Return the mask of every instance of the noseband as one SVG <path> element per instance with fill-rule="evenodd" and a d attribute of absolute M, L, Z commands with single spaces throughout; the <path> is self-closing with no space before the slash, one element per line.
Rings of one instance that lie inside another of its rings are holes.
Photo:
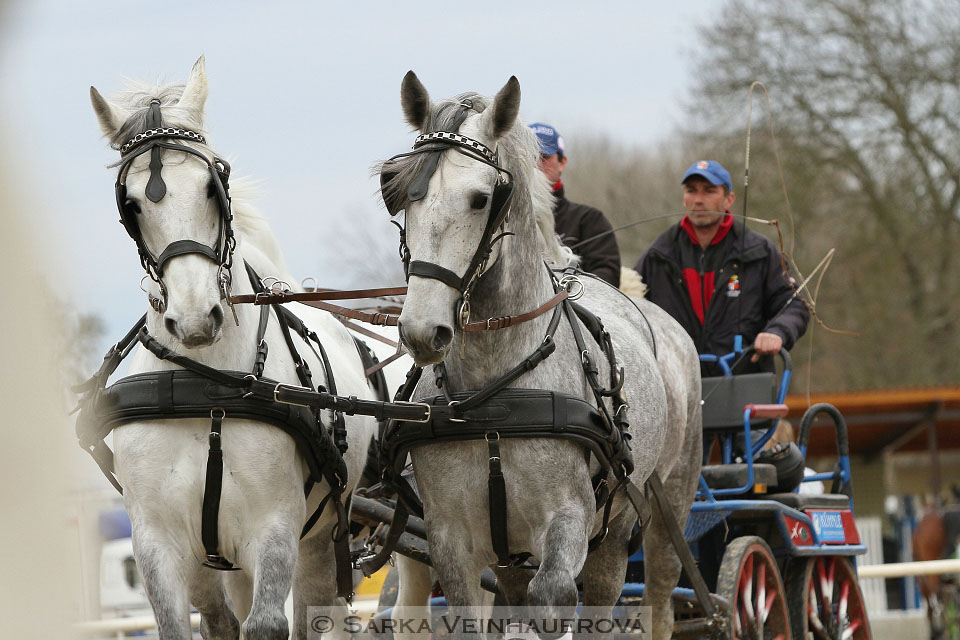
<path fill-rule="evenodd" d="M 218 283 L 221 290 L 221 297 L 229 299 L 230 275 L 233 253 L 236 243 L 232 227 L 232 215 L 229 185 L 230 165 L 215 155 L 212 159 L 192 147 L 168 141 L 172 139 L 183 139 L 205 144 L 205 138 L 199 133 L 184 129 L 163 126 L 159 100 L 155 99 L 151 102 L 145 129 L 120 147 L 121 157 L 115 191 L 120 220 L 128 234 L 136 243 L 142 265 L 148 276 L 160 285 L 161 299 L 150 298 L 155 311 L 162 312 L 166 306 L 167 293 L 162 278 L 165 265 L 173 257 L 189 254 L 200 254 L 218 265 Z M 127 200 L 126 175 L 132 163 L 137 157 L 150 152 L 150 177 L 145 190 L 146 197 L 153 202 L 159 202 L 166 195 L 166 186 L 162 178 L 162 149 L 182 152 L 198 158 L 207 166 L 216 193 L 219 212 L 219 227 L 217 244 L 212 247 L 190 239 L 177 240 L 169 244 L 158 256 L 153 254 L 144 241 L 137 218 L 139 210 Z"/>
<path fill-rule="evenodd" d="M 449 129 L 430 132 L 418 136 L 413 146 L 414 151 L 394 156 L 384 163 L 384 168 L 381 172 L 381 188 L 397 175 L 390 170 L 391 164 L 398 159 L 424 153 L 428 155 L 407 190 L 407 202 L 415 202 L 426 196 L 430 179 L 437 169 L 443 152 L 451 148 L 470 158 L 491 166 L 498 172 L 498 178 L 491 197 L 490 212 L 478 247 L 463 277 L 438 264 L 411 259 L 405 236 L 405 229 L 395 222 L 400 230 L 400 251 L 404 264 L 407 281 L 413 275 L 437 280 L 460 292 L 461 296 L 456 313 L 457 320 L 461 329 L 469 322 L 470 310 L 470 295 L 479 278 L 485 271 L 494 243 L 505 235 L 493 236 L 494 232 L 505 223 L 509 210 L 509 204 L 515 188 L 512 173 L 500 165 L 497 154 L 481 142 L 457 133 L 473 105 L 471 101 L 463 100 Z M 391 215 L 395 215 L 404 207 L 402 203 L 387 203 Z M 510 180 L 502 178 L 505 173 Z"/>

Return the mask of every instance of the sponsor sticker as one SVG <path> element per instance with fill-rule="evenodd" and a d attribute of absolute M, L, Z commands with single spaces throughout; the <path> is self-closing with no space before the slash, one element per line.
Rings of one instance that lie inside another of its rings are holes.
<path fill-rule="evenodd" d="M 846 538 L 845 536 L 841 512 L 820 512 L 814 511 L 809 514 L 811 516 L 815 531 L 822 542 L 844 542 Z"/>

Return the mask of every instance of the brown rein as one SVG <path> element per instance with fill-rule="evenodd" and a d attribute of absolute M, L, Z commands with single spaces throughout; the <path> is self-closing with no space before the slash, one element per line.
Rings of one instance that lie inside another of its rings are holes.
<path fill-rule="evenodd" d="M 393 288 L 367 289 L 343 291 L 323 290 L 304 292 L 298 292 L 275 290 L 254 294 L 235 295 L 230 298 L 230 304 L 251 303 L 255 305 L 279 304 L 289 302 L 297 302 L 327 311 L 333 314 L 376 325 L 387 326 L 396 326 L 400 315 L 387 313 L 361 311 L 325 302 L 327 300 L 338 300 L 379 297 L 389 295 L 406 295 L 407 287 L 395 287 Z M 489 318 L 485 320 L 467 323 L 463 328 L 464 332 L 491 331 L 506 328 L 529 321 L 551 310 L 568 297 L 568 292 L 564 290 L 560 292 L 534 310 L 518 315 Z"/>

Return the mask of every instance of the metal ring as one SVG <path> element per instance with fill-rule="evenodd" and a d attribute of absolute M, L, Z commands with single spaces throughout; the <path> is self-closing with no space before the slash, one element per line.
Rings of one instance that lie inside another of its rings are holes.
<path fill-rule="evenodd" d="M 215 411 L 219 410 L 222 414 L 220 418 L 221 420 L 225 418 L 226 414 L 225 410 L 221 407 L 213 407 L 210 412 L 210 415 L 211 419 L 216 419 L 214 415 Z"/>
<path fill-rule="evenodd" d="M 484 433 L 484 439 L 488 442 L 492 441 L 491 440 L 490 435 L 492 434 L 496 436 L 496 439 L 493 441 L 499 441 L 500 437 L 499 432 L 495 431 L 489 431 Z"/>
<path fill-rule="evenodd" d="M 584 286 L 581 280 L 576 275 L 566 274 L 559 280 L 558 285 L 568 291 L 568 300 L 575 301 L 584 295 Z M 579 288 L 573 288 L 574 284 Z"/>
<path fill-rule="evenodd" d="M 312 276 L 306 276 L 301 282 L 301 287 L 306 290 L 316 290 L 318 282 L 316 278 Z M 314 286 L 310 287 L 306 286 L 307 281 L 312 281 Z"/>

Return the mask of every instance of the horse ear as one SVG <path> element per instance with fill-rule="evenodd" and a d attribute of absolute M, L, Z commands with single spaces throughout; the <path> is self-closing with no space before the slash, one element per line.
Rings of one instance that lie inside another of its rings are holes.
<path fill-rule="evenodd" d="M 92 85 L 90 88 L 90 99 L 99 122 L 102 131 L 107 138 L 111 138 L 119 130 L 126 118 L 126 114 L 115 107 L 96 90 Z"/>
<path fill-rule="evenodd" d="M 492 105 L 484 112 L 486 132 L 492 139 L 496 140 L 503 136 L 514 124 L 518 116 L 521 96 L 519 81 L 512 75 L 495 97 Z"/>
<path fill-rule="evenodd" d="M 401 87 L 401 102 L 405 118 L 414 129 L 420 130 L 425 122 L 429 111 L 430 103 L 429 94 L 414 72 L 410 70 L 404 76 Z"/>
<path fill-rule="evenodd" d="M 186 111 L 200 125 L 203 120 L 203 110 L 208 94 L 208 86 L 205 71 L 205 57 L 201 55 L 193 65 L 190 76 L 179 101 L 178 106 Z"/>

